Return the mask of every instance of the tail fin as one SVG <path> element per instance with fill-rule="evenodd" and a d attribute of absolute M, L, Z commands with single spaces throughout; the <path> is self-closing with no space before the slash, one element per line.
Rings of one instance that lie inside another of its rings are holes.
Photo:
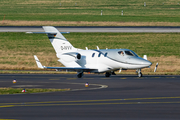
<path fill-rule="evenodd" d="M 68 40 L 54 27 L 50 26 L 43 26 L 44 31 L 46 32 L 50 41 L 56 52 L 56 54 L 61 53 L 72 51 L 76 50 L 76 48 L 74 48 Z"/>

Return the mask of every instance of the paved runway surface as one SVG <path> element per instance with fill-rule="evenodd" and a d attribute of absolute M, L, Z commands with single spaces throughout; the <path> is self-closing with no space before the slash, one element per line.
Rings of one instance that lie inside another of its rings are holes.
<path fill-rule="evenodd" d="M 103 27 L 105 26 L 99 27 L 93 27 L 89 26 L 85 27 L 81 26 L 80 27 L 72 26 L 57 26 L 58 30 L 62 32 L 116 32 L 121 33 L 119 32 L 134 33 L 149 33 L 147 32 L 154 33 L 179 33 L 180 31 L 180 27 L 163 27 L 159 26 L 151 27 L 146 26 L 142 27 L 111 27 Z M 41 26 L 36 27 L 30 26 L 24 27 L 17 26 L 13 27 L 7 26 L 0 26 L 0 32 L 44 32 L 44 31 Z"/>
<path fill-rule="evenodd" d="M 5 95 L 0 95 L 0 119 L 10 119 L 33 120 L 61 120 L 59 119 L 67 120 L 71 119 L 76 120 L 107 120 L 111 119 L 141 120 L 167 120 L 180 119 L 180 76 L 144 76 L 143 78 L 139 78 L 136 76 L 127 76 L 121 75 L 113 76 L 109 78 L 105 78 L 104 75 L 100 75 L 88 74 L 83 76 L 83 78 L 76 78 L 76 75 L 72 74 L 46 75 L 16 75 L 0 74 L 0 87 L 18 87 L 20 86 L 24 88 L 27 87 L 50 88 L 71 88 L 71 91 L 63 92 L 45 93 L 27 94 Z M 84 86 L 87 81 L 90 85 L 88 89 Z M 17 80 L 16 84 L 11 83 L 13 79 Z"/>

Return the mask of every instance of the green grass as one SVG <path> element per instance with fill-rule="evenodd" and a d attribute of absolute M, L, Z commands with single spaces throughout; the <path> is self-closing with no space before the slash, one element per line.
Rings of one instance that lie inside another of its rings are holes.
<path fill-rule="evenodd" d="M 112 49 L 121 48 L 125 48 L 130 49 L 134 51 L 141 56 L 145 54 L 149 56 L 159 56 L 163 55 L 168 56 L 174 55 L 176 56 L 180 56 L 179 52 L 180 50 L 179 44 L 180 42 L 180 34 L 178 33 L 69 33 L 71 34 L 67 34 L 63 35 L 72 43 L 72 45 L 78 48 L 85 49 L 83 48 L 88 47 L 90 49 L 96 49 L 96 46 L 99 46 L 99 48 L 103 49 L 107 48 Z M 38 34 L 13 33 L 0 33 L 1 38 L 0 39 L 0 50 L 9 53 L 17 53 L 17 54 L 22 56 L 33 55 L 42 52 L 44 53 L 41 55 L 46 55 L 55 54 L 55 52 L 47 36 L 46 35 Z M 4 56 L 2 56 L 1 59 L 7 59 L 8 55 Z M 9 58 L 13 59 L 16 57 L 14 56 Z M 19 60 L 28 59 L 26 58 L 22 58 Z"/>
<path fill-rule="evenodd" d="M 24 93 L 35 93 L 46 92 L 50 92 L 63 91 L 67 91 L 71 89 L 49 89 L 35 88 L 26 88 L 25 90 L 27 91 Z M 0 88 L 0 94 L 15 94 L 22 93 L 23 88 Z"/>
<path fill-rule="evenodd" d="M 72 33 L 63 35 L 71 42 L 74 47 L 84 49 L 87 47 L 90 49 L 96 49 L 96 46 L 99 46 L 100 49 L 104 49 L 109 48 L 107 49 L 125 48 L 130 49 L 137 53 L 141 57 L 146 54 L 150 60 L 153 64 L 154 67 L 157 62 L 159 62 L 161 68 L 161 72 L 172 72 L 174 71 L 178 73 L 179 69 L 179 62 L 180 55 L 179 53 L 180 49 L 179 45 L 180 41 L 180 33 Z M 14 33 L 0 33 L 0 69 L 7 70 L 36 70 L 37 68 L 33 55 L 37 55 L 42 64 L 46 66 L 62 66 L 62 64 L 56 60 L 58 60 L 56 54 L 47 36 L 43 34 L 36 34 Z M 43 72 L 35 71 L 14 71 L 10 72 L 6 71 L 0 71 L 0 73 L 55 73 L 55 71 L 41 71 Z M 153 71 L 153 67 L 152 69 L 151 71 Z"/>
<path fill-rule="evenodd" d="M 36 20 L 45 21 L 109 21 L 132 22 L 179 22 L 180 17 L 179 15 L 180 5 L 178 5 L 178 1 L 174 0 L 165 0 L 167 1 L 161 0 L 156 1 L 154 0 L 150 0 L 146 1 L 146 7 L 144 7 L 144 0 L 136 0 L 138 1 L 130 0 L 110 0 L 112 1 L 106 0 L 78 0 L 80 1 L 74 0 L 68 1 L 50 0 L 52 1 L 46 0 L 42 0 L 44 1 L 38 0 L 0 0 L 0 17 L 2 21 L 6 14 L 5 20 L 23 20 L 32 21 Z M 121 16 L 121 12 L 123 10 L 124 14 L 125 15 Z M 101 10 L 103 10 L 103 16 L 101 16 Z M 61 7 L 60 5 L 61 2 Z"/>
<path fill-rule="evenodd" d="M 79 48 L 83 48 L 87 46 L 90 49 L 96 49 L 96 46 L 99 46 L 100 49 L 104 49 L 107 48 L 112 49 L 121 48 L 125 48 L 130 49 L 134 51 L 141 56 L 145 54 L 146 54 L 149 56 L 163 56 L 161 55 L 170 56 L 174 55 L 176 56 L 180 56 L 179 52 L 180 50 L 179 46 L 180 40 L 180 34 L 178 33 L 152 33 L 71 33 L 67 35 L 65 35 L 71 42 L 74 46 Z"/>

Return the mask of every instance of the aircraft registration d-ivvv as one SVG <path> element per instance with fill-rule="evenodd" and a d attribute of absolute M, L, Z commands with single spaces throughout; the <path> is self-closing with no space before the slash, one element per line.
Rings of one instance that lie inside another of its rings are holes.
<path fill-rule="evenodd" d="M 126 69 L 135 69 L 138 74 L 139 77 L 142 77 L 141 69 L 150 67 L 153 64 L 149 61 L 148 61 L 146 56 L 143 58 L 139 57 L 134 51 L 127 49 L 99 49 L 97 45 L 97 49 L 93 50 L 89 50 L 86 46 L 86 50 L 76 48 L 71 45 L 71 44 L 55 27 L 51 26 L 43 26 L 43 28 L 45 32 L 33 32 L 36 33 L 42 33 L 47 34 L 48 37 L 51 43 L 55 50 L 57 58 L 59 58 L 59 60 L 58 61 L 62 63 L 65 67 L 50 67 L 42 66 L 42 65 L 36 55 L 34 55 L 37 65 L 39 68 L 48 69 L 55 69 L 59 71 L 61 70 L 65 70 L 76 71 L 77 73 L 77 77 L 80 78 L 82 77 L 84 72 L 97 73 L 105 73 L 106 78 L 112 76 L 110 75 L 115 75 L 114 71 Z M 27 32 L 30 33 L 34 33 L 32 32 Z"/>

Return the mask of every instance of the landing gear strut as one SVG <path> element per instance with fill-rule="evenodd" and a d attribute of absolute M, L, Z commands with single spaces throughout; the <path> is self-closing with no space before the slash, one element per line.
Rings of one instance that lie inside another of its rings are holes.
<path fill-rule="evenodd" d="M 81 78 L 83 76 L 83 72 L 79 72 L 77 75 L 78 78 Z"/>
<path fill-rule="evenodd" d="M 138 77 L 142 77 L 142 73 L 140 73 L 142 72 L 138 73 Z"/>
<path fill-rule="evenodd" d="M 138 73 L 138 77 L 142 77 L 141 69 L 138 69 L 136 72 Z"/>
<path fill-rule="evenodd" d="M 107 72 L 105 73 L 105 77 L 110 77 L 111 75 L 111 73 Z"/>
<path fill-rule="evenodd" d="M 111 73 L 112 75 L 116 75 L 116 74 L 113 70 Z"/>

